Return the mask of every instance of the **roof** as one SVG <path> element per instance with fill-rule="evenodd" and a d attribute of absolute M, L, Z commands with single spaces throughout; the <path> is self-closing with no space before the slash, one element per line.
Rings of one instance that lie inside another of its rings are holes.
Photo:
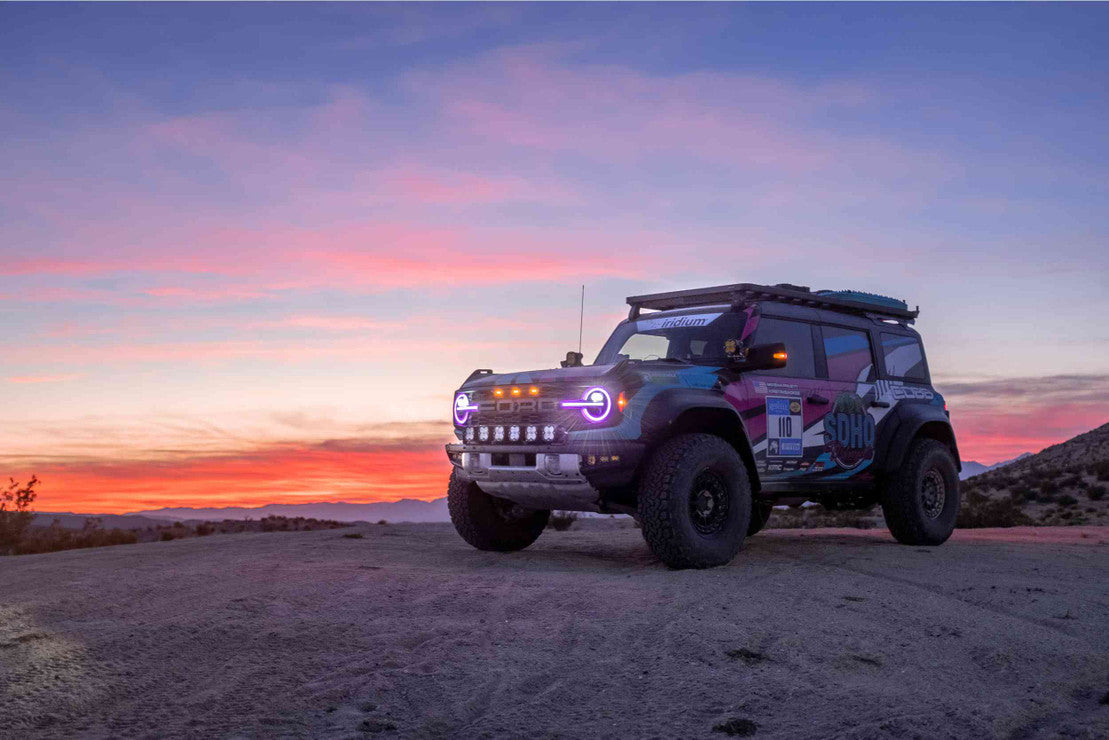
<path fill-rule="evenodd" d="M 669 310 L 719 304 L 741 305 L 762 300 L 790 303 L 839 312 L 894 319 L 912 322 L 919 314 L 919 309 L 909 310 L 906 302 L 884 296 L 856 291 L 813 291 L 808 287 L 783 284 L 771 286 L 748 283 L 735 284 L 671 292 L 627 297 L 627 303 L 632 307 L 630 317 L 635 318 L 641 309 Z"/>

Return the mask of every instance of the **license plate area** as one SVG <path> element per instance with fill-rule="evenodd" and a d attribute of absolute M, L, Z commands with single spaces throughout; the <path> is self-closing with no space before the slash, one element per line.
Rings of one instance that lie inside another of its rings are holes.
<path fill-rule="evenodd" d="M 527 467 L 534 468 L 536 464 L 536 453 L 492 453 L 491 458 L 491 467 Z"/>

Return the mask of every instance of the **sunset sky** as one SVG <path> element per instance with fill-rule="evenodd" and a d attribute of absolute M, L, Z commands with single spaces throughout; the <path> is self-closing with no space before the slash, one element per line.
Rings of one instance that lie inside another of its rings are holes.
<path fill-rule="evenodd" d="M 549 367 L 577 344 L 579 285 L 587 285 L 584 351 L 590 359 L 625 309 L 628 294 L 742 281 L 870 290 L 917 303 L 935 384 L 947 398 L 964 458 L 990 463 L 1050 445 L 1109 421 L 1109 8 L 1098 5 L 296 5 L 0 5 L 0 389 L 0 475 L 42 478 L 40 509 L 112 513 L 165 506 L 259 505 L 270 502 L 430 499 L 445 495 L 451 392 L 475 366 L 507 371 Z"/>

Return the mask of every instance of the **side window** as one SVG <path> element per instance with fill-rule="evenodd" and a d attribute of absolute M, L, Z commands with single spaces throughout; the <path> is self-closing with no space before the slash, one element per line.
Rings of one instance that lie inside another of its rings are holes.
<path fill-rule="evenodd" d="M 781 342 L 785 344 L 788 357 L 786 366 L 780 369 L 759 371 L 759 374 L 780 375 L 796 377 L 815 377 L 812 332 L 809 324 L 800 322 L 772 318 L 763 316 L 759 320 L 753 344 L 761 344 Z"/>
<path fill-rule="evenodd" d="M 873 379 L 875 375 L 868 332 L 831 326 L 822 326 L 823 342 L 827 363 L 828 376 L 830 380 L 852 382 L 865 382 Z"/>
<path fill-rule="evenodd" d="M 927 378 L 922 348 L 918 338 L 911 336 L 882 333 L 881 337 L 886 373 L 892 377 L 925 382 Z"/>

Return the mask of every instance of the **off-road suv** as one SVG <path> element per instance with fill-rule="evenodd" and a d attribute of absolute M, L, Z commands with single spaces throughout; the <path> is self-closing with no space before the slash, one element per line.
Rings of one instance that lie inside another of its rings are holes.
<path fill-rule="evenodd" d="M 854 291 L 816 291 L 793 285 L 740 284 L 627 298 L 630 317 L 618 325 L 591 366 L 581 366 L 579 354 L 560 369 L 502 374 L 476 369 L 454 395 L 453 416 L 458 443 L 446 446 L 453 468 L 447 496 L 451 518 L 464 540 L 482 550 L 513 551 L 529 546 L 543 531 L 552 509 L 632 514 L 652 551 L 670 567 L 708 567 L 730 562 L 747 537 L 764 527 L 773 506 L 816 502 L 830 509 L 862 509 L 880 502 L 890 531 L 901 544 L 938 546 L 952 533 L 959 505 L 959 455 L 944 399 L 932 388 L 920 335 L 909 326 L 919 313 L 898 300 Z"/>

